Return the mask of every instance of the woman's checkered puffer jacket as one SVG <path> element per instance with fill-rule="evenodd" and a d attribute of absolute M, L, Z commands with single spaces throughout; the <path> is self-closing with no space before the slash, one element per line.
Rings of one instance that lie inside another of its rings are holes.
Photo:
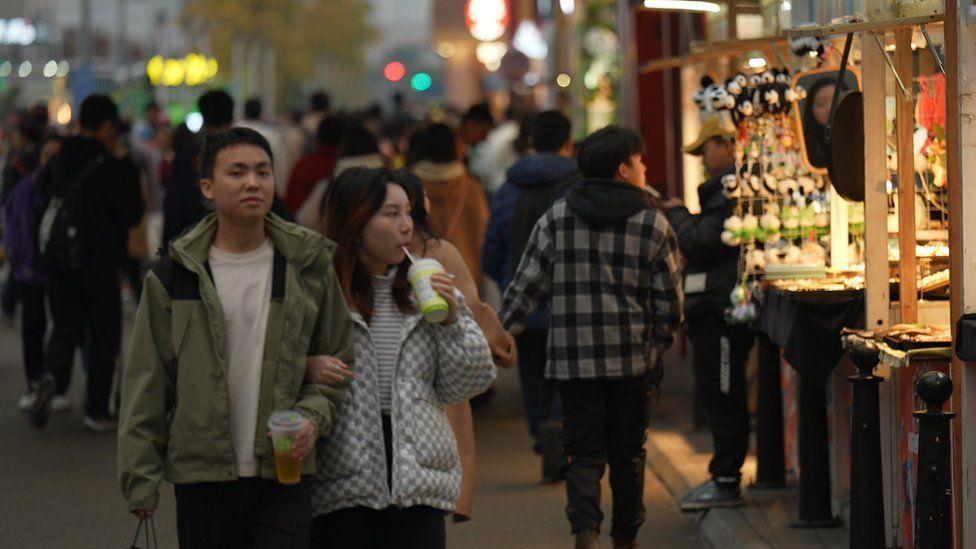
<path fill-rule="evenodd" d="M 376 358 L 368 325 L 358 313 L 352 313 L 356 326 L 355 375 L 331 437 L 319 441 L 316 472 L 312 486 L 312 503 L 315 516 L 355 506 L 382 509 L 392 505 L 407 507 L 422 505 L 453 512 L 460 491 L 461 471 L 455 438 L 443 409 L 445 404 L 464 401 L 486 390 L 494 381 L 496 372 L 485 337 L 458 293 L 461 312 L 452 326 L 432 325 L 417 314 L 407 316 L 402 331 L 399 358 L 393 380 L 391 417 L 393 449 L 392 489 L 388 485 Z"/>

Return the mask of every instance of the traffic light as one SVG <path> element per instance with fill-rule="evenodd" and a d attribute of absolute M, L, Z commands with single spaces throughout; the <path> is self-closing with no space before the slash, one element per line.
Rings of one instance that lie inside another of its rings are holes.
<path fill-rule="evenodd" d="M 389 82 L 396 83 L 403 79 L 406 74 L 406 68 L 403 63 L 396 61 L 392 61 L 385 66 L 383 72 L 385 77 Z"/>
<path fill-rule="evenodd" d="M 432 77 L 427 72 L 421 72 L 414 75 L 411 79 L 411 88 L 418 92 L 423 92 L 429 89 L 432 85 Z"/>

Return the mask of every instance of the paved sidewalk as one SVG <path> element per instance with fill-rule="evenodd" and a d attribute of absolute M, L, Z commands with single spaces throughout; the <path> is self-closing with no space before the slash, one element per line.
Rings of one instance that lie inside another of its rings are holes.
<path fill-rule="evenodd" d="M 47 549 L 99 549 L 124 547 L 130 541 L 136 522 L 126 511 L 116 482 L 115 435 L 87 433 L 83 428 L 80 408 L 86 376 L 80 367 L 75 369 L 71 393 L 75 406 L 70 413 L 56 414 L 43 432 L 30 428 L 26 416 L 17 411 L 14 404 L 24 388 L 19 336 L 16 327 L 0 321 L 0 443 L 0 548 Z M 496 400 L 476 413 L 475 422 L 479 456 L 477 492 L 473 522 L 448 526 L 448 549 L 543 549 L 572 547 L 572 539 L 564 512 L 566 492 L 563 485 L 542 486 L 539 482 L 541 472 L 538 458 L 532 454 L 518 389 L 517 371 L 501 371 Z M 649 468 L 646 478 L 645 502 L 649 515 L 640 535 L 643 548 L 687 549 L 709 547 L 699 532 L 695 515 L 681 515 L 670 493 Z M 175 517 L 171 486 L 164 486 L 156 525 L 161 548 L 175 548 Z M 604 509 L 609 515 L 610 495 L 604 482 Z"/>
<path fill-rule="evenodd" d="M 797 516 L 798 490 L 794 487 L 776 490 L 752 490 L 746 487 L 756 478 L 756 464 L 754 455 L 750 454 L 743 469 L 743 495 L 747 505 L 736 509 L 715 509 L 702 513 L 699 525 L 703 537 L 716 547 L 812 549 L 828 549 L 848 547 L 848 532 L 845 528 L 822 529 L 792 529 L 789 525 Z M 692 487 L 709 479 L 708 466 L 711 455 L 711 435 L 706 431 L 692 431 L 690 417 L 690 397 L 672 393 L 654 408 L 648 447 L 648 461 L 677 500 Z"/>

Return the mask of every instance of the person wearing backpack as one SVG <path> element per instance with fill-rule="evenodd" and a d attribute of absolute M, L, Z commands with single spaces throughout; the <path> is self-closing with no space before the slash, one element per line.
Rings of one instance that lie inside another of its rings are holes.
<path fill-rule="evenodd" d="M 532 153 L 522 157 L 507 173 L 507 180 L 493 198 L 482 259 L 486 275 L 496 281 L 503 291 L 508 287 L 535 223 L 574 184 L 583 179 L 572 156 L 571 121 L 557 109 L 537 114 L 529 130 Z M 548 334 L 548 303 L 543 303 L 527 321 L 525 329 L 515 337 L 519 358 L 519 374 L 528 427 L 534 441 L 534 451 L 542 456 L 543 482 L 557 482 L 561 477 L 562 454 L 561 437 L 561 410 L 555 382 L 544 380 L 544 373 L 547 361 L 546 346 Z"/>
<path fill-rule="evenodd" d="M 65 139 L 61 151 L 46 166 L 42 180 L 47 200 L 38 231 L 41 261 L 47 271 L 48 295 L 53 321 L 53 328 L 48 341 L 44 370 L 37 387 L 37 397 L 30 410 L 31 424 L 42 429 L 48 422 L 53 397 L 57 394 L 58 379 L 64 379 L 73 366 L 75 351 L 83 345 L 88 375 L 84 425 L 91 431 L 112 431 L 116 428 L 109 409 L 112 382 L 120 346 L 122 320 L 120 271 L 127 260 L 128 230 L 138 223 L 144 211 L 137 167 L 129 157 L 115 157 L 119 119 L 117 106 L 108 96 L 95 94 L 86 98 L 79 107 L 80 133 Z"/>
<path fill-rule="evenodd" d="M 44 205 L 44 194 L 41 182 L 42 169 L 60 149 L 63 139 L 56 134 L 43 139 L 39 148 L 39 168 L 19 181 L 4 204 L 5 218 L 4 247 L 11 265 L 11 275 L 21 302 L 21 329 L 23 356 L 28 391 L 18 399 L 18 409 L 23 412 L 28 411 L 36 399 L 36 391 L 44 366 L 44 341 L 48 326 L 46 309 L 45 290 L 46 277 L 38 255 L 37 228 Z M 68 378 L 62 378 L 51 406 L 57 411 L 67 410 L 69 402 L 64 395 L 68 384 Z"/>

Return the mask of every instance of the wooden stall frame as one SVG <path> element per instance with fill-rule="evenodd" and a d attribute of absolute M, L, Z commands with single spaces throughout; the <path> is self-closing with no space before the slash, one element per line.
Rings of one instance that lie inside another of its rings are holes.
<path fill-rule="evenodd" d="M 961 315 L 976 312 L 976 269 L 971 268 L 976 262 L 976 223 L 964 221 L 976 214 L 976 121 L 976 107 L 971 83 L 976 76 L 976 18 L 971 0 L 948 0 L 946 4 L 945 30 L 947 117 L 947 169 L 950 211 L 949 224 L 950 270 L 950 318 L 955 342 L 955 322 Z M 953 441 L 953 496 L 955 547 L 976 547 L 976 496 L 973 492 L 976 472 L 976 431 L 971 420 L 976 402 L 976 365 L 965 363 L 954 356 L 951 367 L 954 390 L 953 400 L 959 414 L 952 427 Z"/>

